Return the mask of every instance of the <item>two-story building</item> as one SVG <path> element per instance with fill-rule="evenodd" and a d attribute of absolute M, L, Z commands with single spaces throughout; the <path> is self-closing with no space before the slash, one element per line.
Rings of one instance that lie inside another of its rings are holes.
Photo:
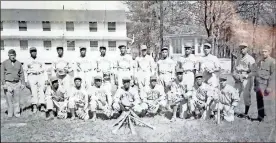
<path fill-rule="evenodd" d="M 57 56 L 56 47 L 59 46 L 63 46 L 64 48 L 65 57 L 72 60 L 75 57 L 79 56 L 79 47 L 87 47 L 87 56 L 95 56 L 99 54 L 99 46 L 106 46 L 107 50 L 107 56 L 113 57 L 119 54 L 119 50 L 117 47 L 120 45 L 127 45 L 128 41 L 132 39 L 127 38 L 126 23 L 127 22 L 125 12 L 124 10 L 74 10 L 52 9 L 1 9 L 1 62 L 7 58 L 8 58 L 7 53 L 9 49 L 15 49 L 17 53 L 17 59 L 23 62 L 29 57 L 29 47 L 36 47 L 38 50 L 38 56 L 46 63 L 52 60 L 50 58 Z"/>

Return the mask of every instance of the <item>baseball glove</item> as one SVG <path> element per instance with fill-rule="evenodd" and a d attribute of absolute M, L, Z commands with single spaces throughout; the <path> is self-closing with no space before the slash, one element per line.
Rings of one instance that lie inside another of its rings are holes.
<path fill-rule="evenodd" d="M 76 114 L 80 119 L 84 120 L 88 120 L 89 118 L 89 117 L 88 113 L 84 110 L 79 108 L 76 112 Z"/>

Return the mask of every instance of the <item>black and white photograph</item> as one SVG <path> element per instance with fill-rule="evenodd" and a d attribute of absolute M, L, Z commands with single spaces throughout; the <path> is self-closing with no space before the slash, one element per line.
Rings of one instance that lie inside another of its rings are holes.
<path fill-rule="evenodd" d="M 224 1 L 214 0 L 172 1 L 159 0 L 145 1 L 13 1 L 1 1 L 1 115 L 1 142 L 276 142 L 276 1 Z"/>

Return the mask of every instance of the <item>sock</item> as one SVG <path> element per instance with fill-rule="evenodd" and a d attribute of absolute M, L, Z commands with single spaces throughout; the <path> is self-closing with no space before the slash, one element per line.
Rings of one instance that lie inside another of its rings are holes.
<path fill-rule="evenodd" d="M 245 106 L 245 115 L 248 115 L 248 113 L 250 106 Z"/>

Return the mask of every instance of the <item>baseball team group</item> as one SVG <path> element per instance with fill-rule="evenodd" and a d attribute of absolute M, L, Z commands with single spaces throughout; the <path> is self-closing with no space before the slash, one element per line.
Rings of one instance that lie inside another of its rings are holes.
<path fill-rule="evenodd" d="M 56 47 L 57 55 L 52 62 L 51 68 L 47 69 L 44 63 L 40 61 L 37 55 L 39 51 L 36 47 L 30 47 L 30 58 L 22 64 L 20 61 L 16 60 L 16 51 L 12 49 L 8 51 L 9 58 L 1 63 L 1 86 L 4 91 L 8 109 L 7 118 L 15 117 L 19 118 L 22 111 L 21 107 L 22 91 L 25 87 L 31 91 L 30 100 L 33 113 L 41 112 L 45 112 L 45 119 L 49 120 L 57 118 L 75 120 L 75 119 L 96 121 L 98 114 L 104 114 L 107 118 L 112 119 L 118 118 L 123 111 L 131 110 L 140 117 L 162 115 L 166 112 L 172 112 L 171 122 L 178 118 L 183 119 L 219 119 L 230 122 L 234 121 L 237 106 L 240 102 L 240 98 L 243 97 L 245 111 L 238 116 L 247 119 L 252 119 L 248 115 L 251 103 L 252 88 L 256 93 L 257 107 L 258 112 L 257 121 L 264 121 L 265 116 L 270 116 L 275 108 L 270 106 L 274 96 L 275 61 L 270 55 L 272 50 L 270 46 L 265 46 L 261 49 L 260 58 L 254 59 L 248 52 L 248 45 L 245 43 L 239 43 L 240 56 L 235 63 L 234 72 L 230 75 L 221 74 L 221 66 L 219 60 L 216 56 L 211 54 L 212 45 L 208 43 L 203 44 L 204 55 L 199 57 L 192 54 L 193 45 L 190 43 L 185 43 L 185 54 L 177 60 L 173 60 L 168 54 L 168 47 L 162 47 L 161 52 L 161 57 L 156 63 L 153 57 L 147 54 L 148 47 L 145 44 L 140 46 L 141 56 L 134 58 L 127 52 L 125 44 L 118 46 L 120 53 L 113 59 L 107 56 L 105 46 L 100 47 L 99 57 L 90 57 L 86 55 L 86 47 L 80 47 L 80 53 L 78 57 L 69 57 L 73 59 L 73 63 L 64 58 L 64 47 Z M 232 75 L 236 84 L 233 86 L 227 82 Z"/>

